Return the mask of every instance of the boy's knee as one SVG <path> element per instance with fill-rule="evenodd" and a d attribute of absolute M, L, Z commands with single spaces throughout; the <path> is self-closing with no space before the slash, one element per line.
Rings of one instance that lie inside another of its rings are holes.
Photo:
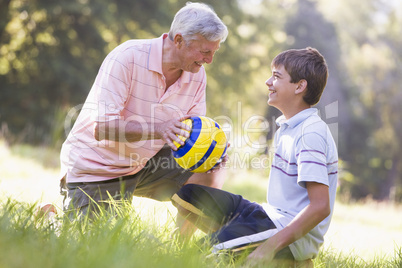
<path fill-rule="evenodd" d="M 177 193 L 173 196 L 172 201 L 175 201 L 173 202 L 176 206 L 177 201 L 180 200 L 180 202 L 186 202 L 191 203 L 193 198 L 194 198 L 194 193 L 198 192 L 198 187 L 199 189 L 200 185 L 194 184 L 186 184 L 181 187 Z"/>
<path fill-rule="evenodd" d="M 191 176 L 185 184 L 195 184 L 202 185 L 214 188 L 221 189 L 223 186 L 225 178 L 224 170 L 222 169 L 220 170 L 215 172 L 205 173 L 196 173 Z"/>
<path fill-rule="evenodd" d="M 172 203 L 177 209 L 179 214 L 184 217 L 190 219 L 188 220 L 192 221 L 192 218 L 196 218 L 200 216 L 205 217 L 203 211 L 196 206 L 197 201 L 194 204 L 194 194 L 193 196 L 194 191 L 193 190 L 199 186 L 197 185 L 191 184 L 183 186 L 172 198 L 171 197 Z"/>

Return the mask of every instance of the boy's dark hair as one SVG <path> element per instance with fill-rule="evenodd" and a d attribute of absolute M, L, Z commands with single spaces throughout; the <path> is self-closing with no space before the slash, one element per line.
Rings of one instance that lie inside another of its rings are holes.
<path fill-rule="evenodd" d="M 270 67 L 277 67 L 283 65 L 285 69 L 289 74 L 291 78 L 291 83 L 296 83 L 303 79 L 307 81 L 307 91 L 303 98 L 306 103 L 310 105 L 315 105 L 319 101 L 327 82 L 328 74 L 328 67 L 324 58 L 317 49 L 309 47 L 302 49 L 291 49 L 278 54 L 273 60 Z"/>

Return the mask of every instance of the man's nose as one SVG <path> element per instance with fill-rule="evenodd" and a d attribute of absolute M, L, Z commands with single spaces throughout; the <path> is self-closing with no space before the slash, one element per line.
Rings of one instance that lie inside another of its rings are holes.
<path fill-rule="evenodd" d="M 204 57 L 203 61 L 204 60 L 207 64 L 209 64 L 213 62 L 213 55 L 208 56 Z"/>

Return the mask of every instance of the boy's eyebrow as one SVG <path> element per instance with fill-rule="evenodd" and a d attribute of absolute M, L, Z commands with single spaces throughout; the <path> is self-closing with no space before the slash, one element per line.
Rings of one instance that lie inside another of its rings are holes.
<path fill-rule="evenodd" d="M 273 71 L 273 75 L 281 76 L 281 73 L 277 71 Z"/>

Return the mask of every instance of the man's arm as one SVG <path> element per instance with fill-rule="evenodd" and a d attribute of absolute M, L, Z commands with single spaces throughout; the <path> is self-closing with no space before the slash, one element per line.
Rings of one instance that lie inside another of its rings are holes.
<path fill-rule="evenodd" d="M 272 260 L 277 252 L 304 236 L 316 226 L 330 214 L 330 206 L 328 186 L 314 182 L 306 182 L 306 186 L 310 200 L 310 204 L 299 213 L 286 227 L 259 246 L 249 255 L 248 259 L 250 263 L 268 262 Z"/>
<path fill-rule="evenodd" d="M 185 143 L 176 135 L 179 135 L 188 138 L 191 128 L 182 122 L 182 121 L 191 117 L 192 116 L 184 116 L 182 117 L 173 119 L 160 123 L 153 123 L 155 124 L 135 122 L 133 121 L 126 122 L 122 120 L 114 120 L 106 122 L 96 122 L 94 128 L 94 136 L 96 140 L 110 140 L 122 142 L 135 142 L 143 140 L 158 139 L 164 140 L 172 149 L 176 150 L 177 148 L 173 143 L 173 140 L 182 145 Z"/>

